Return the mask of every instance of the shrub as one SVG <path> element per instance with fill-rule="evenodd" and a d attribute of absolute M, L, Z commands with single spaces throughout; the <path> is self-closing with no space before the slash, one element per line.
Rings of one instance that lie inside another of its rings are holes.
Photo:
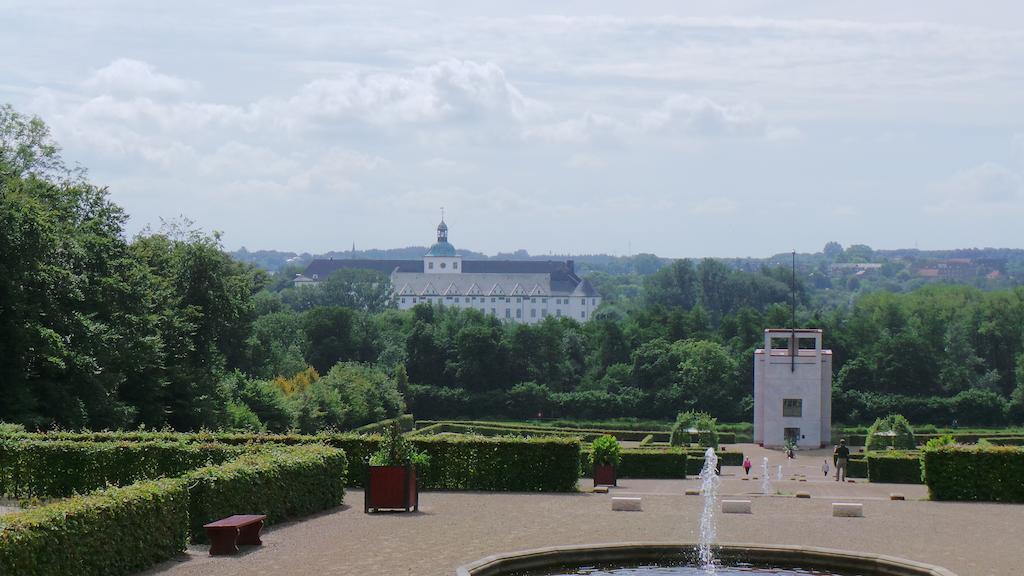
<path fill-rule="evenodd" d="M 429 459 L 425 454 L 412 447 L 408 440 L 403 437 L 399 424 L 395 421 L 388 430 L 377 450 L 370 455 L 369 466 L 405 466 L 411 464 L 421 468 L 427 466 Z"/>
<path fill-rule="evenodd" d="M 613 436 L 605 435 L 594 440 L 592 444 L 593 459 L 594 465 L 609 465 L 614 466 L 618 465 L 621 459 L 619 442 Z"/>
<path fill-rule="evenodd" d="M 670 441 L 671 446 L 681 446 L 693 442 L 703 447 L 714 447 L 717 451 L 720 439 L 718 431 L 717 420 L 705 412 L 687 411 L 679 413 L 673 426 Z M 721 440 L 735 443 L 735 433 L 727 433 L 728 440 Z"/>
<path fill-rule="evenodd" d="M 346 457 L 343 451 L 320 445 L 309 445 L 300 447 L 280 448 L 245 455 L 225 464 L 200 468 L 185 475 L 184 479 L 188 487 L 189 511 L 188 524 L 193 541 L 206 542 L 203 524 L 237 513 L 265 514 L 269 524 L 338 506 L 343 502 L 346 468 Z"/>
<path fill-rule="evenodd" d="M 409 432 L 414 430 L 415 426 L 415 420 L 413 414 L 404 414 L 396 418 L 387 419 L 377 422 L 365 425 L 351 431 L 354 433 L 367 434 L 384 432 L 392 423 L 397 422 L 400 428 L 403 432 Z"/>
<path fill-rule="evenodd" d="M 697 421 L 699 417 L 706 414 L 701 412 L 691 411 L 685 411 L 678 414 L 671 431 L 670 442 L 670 446 L 682 446 L 690 443 L 691 431 L 697 431 Z"/>
<path fill-rule="evenodd" d="M 178 442 L 118 442 L 14 440 L 0 440 L 0 493 L 18 497 L 63 497 L 90 492 L 108 485 L 126 486 L 137 481 L 176 476 L 205 465 L 220 463 L 243 452 L 247 448 L 220 444 L 189 444 Z"/>
<path fill-rule="evenodd" d="M 115 576 L 131 574 L 174 556 L 185 549 L 188 521 L 188 493 L 181 479 L 165 479 L 151 482 L 140 482 L 127 487 L 112 488 L 3 517 L 0 527 L 0 574 L 24 576 Z"/>
<path fill-rule="evenodd" d="M 877 419 L 868 431 L 865 447 L 867 451 L 871 451 L 883 449 L 890 447 L 905 450 L 913 450 L 916 446 L 916 442 L 912 428 L 906 418 L 898 414 L 891 414 L 883 418 Z"/>
<path fill-rule="evenodd" d="M 896 451 L 869 452 L 865 458 L 868 469 L 869 482 L 916 484 L 922 484 L 920 453 L 908 453 Z"/>
<path fill-rule="evenodd" d="M 1008 502 L 1024 503 L 1024 483 L 1020 480 L 1024 475 L 1024 449 L 1017 447 L 982 447 L 957 445 L 925 450 L 923 454 L 923 474 L 932 500 L 954 500 Z"/>
<path fill-rule="evenodd" d="M 847 464 L 846 476 L 849 478 L 868 478 L 869 472 L 868 462 L 863 454 L 856 455 L 852 454 Z"/>
<path fill-rule="evenodd" d="M 956 443 L 952 435 L 948 434 L 944 434 L 929 439 L 924 446 L 925 449 L 936 449 L 943 446 L 953 445 Z"/>

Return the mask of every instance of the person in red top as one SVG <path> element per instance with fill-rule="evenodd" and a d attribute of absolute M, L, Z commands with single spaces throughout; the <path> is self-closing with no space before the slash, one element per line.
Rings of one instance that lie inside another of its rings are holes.
<path fill-rule="evenodd" d="M 752 465 L 750 460 L 749 457 L 746 457 L 743 462 L 743 467 L 745 471 L 745 475 L 749 475 L 749 472 Z"/>

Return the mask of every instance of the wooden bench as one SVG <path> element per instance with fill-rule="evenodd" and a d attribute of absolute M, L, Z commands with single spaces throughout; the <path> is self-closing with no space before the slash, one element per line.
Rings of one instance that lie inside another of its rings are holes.
<path fill-rule="evenodd" d="M 234 554 L 238 552 L 238 544 L 249 545 L 262 545 L 260 535 L 266 516 L 262 515 L 235 515 L 203 525 L 211 545 L 209 554 L 214 555 Z"/>

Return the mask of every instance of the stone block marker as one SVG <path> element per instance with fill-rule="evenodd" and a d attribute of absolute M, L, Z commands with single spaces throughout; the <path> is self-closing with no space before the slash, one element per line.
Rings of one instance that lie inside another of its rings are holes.
<path fill-rule="evenodd" d="M 608 493 L 608 487 L 606 486 L 595 486 L 592 490 L 593 493 L 606 494 Z"/>
<path fill-rule="evenodd" d="M 891 493 L 890 496 L 890 500 L 898 501 L 902 501 L 906 499 L 905 498 L 904 494 L 900 493 Z"/>
<path fill-rule="evenodd" d="M 695 496 L 700 495 L 700 489 L 693 488 L 689 488 L 685 490 L 685 495 L 690 496 Z"/>
<path fill-rule="evenodd" d="M 611 497 L 612 505 L 612 511 L 642 511 L 642 499 L 639 497 Z"/>
<path fill-rule="evenodd" d="M 832 515 L 835 517 L 863 517 L 863 505 L 860 503 L 832 503 Z"/>
<path fill-rule="evenodd" d="M 802 498 L 807 499 L 811 497 L 810 493 L 806 492 L 797 492 L 795 495 L 796 498 Z"/>
<path fill-rule="evenodd" d="M 748 514 L 752 513 L 751 500 L 722 500 L 722 512 L 727 514 L 731 513 Z"/>

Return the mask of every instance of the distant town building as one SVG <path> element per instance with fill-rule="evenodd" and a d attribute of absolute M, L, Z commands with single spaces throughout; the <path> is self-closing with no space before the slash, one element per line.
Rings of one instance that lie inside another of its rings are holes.
<path fill-rule="evenodd" d="M 883 264 L 877 263 L 834 263 L 830 265 L 830 277 L 844 276 L 850 274 L 860 275 L 881 270 Z"/>
<path fill-rule="evenodd" d="M 754 352 L 754 441 L 766 447 L 783 447 L 788 440 L 800 447 L 817 448 L 829 445 L 831 438 L 831 396 L 832 352 L 822 348 L 822 331 L 817 329 L 766 329 L 764 333 L 764 348 Z"/>
<path fill-rule="evenodd" d="M 311 286 L 325 280 L 337 271 L 347 269 L 364 269 L 375 270 L 389 275 L 394 299 L 399 309 L 407 309 L 421 303 L 437 304 L 465 309 L 474 308 L 484 314 L 513 322 L 531 324 L 549 317 L 569 317 L 581 322 L 589 321 L 601 302 L 601 297 L 589 282 L 575 274 L 574 261 L 498 260 L 464 260 L 448 241 L 448 228 L 443 219 L 437 228 L 437 240 L 420 260 L 368 260 L 322 259 L 311 262 L 304 272 L 294 279 L 294 286 Z"/>

